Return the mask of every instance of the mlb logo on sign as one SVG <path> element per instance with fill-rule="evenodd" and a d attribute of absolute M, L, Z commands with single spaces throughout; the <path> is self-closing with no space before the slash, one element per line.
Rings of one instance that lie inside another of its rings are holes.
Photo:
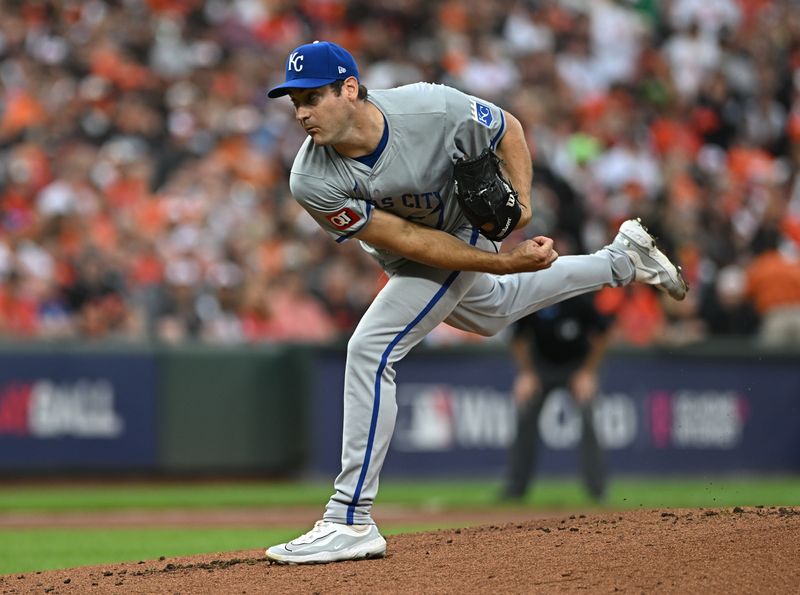
<path fill-rule="evenodd" d="M 489 106 L 473 100 L 470 103 L 470 105 L 472 118 L 481 124 L 487 127 L 490 127 L 493 121 L 493 116 Z"/>

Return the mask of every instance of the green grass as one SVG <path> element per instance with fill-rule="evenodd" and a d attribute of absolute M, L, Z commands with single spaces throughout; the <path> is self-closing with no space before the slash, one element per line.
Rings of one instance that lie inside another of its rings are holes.
<path fill-rule="evenodd" d="M 172 557 L 206 553 L 247 550 L 263 551 L 269 545 L 284 542 L 297 536 L 299 530 L 271 529 L 218 528 L 214 529 L 126 529 L 111 530 L 97 529 L 41 529 L 0 531 L 0 574 L 16 574 L 60 568 L 70 568 L 128 561 L 154 560 L 164 556 L 166 565 Z M 411 527 L 382 529 L 384 535 L 426 530 L 434 527 L 420 525 Z"/>
<path fill-rule="evenodd" d="M 145 560 L 207 552 L 260 548 L 275 539 L 284 540 L 294 536 L 292 531 L 282 531 L 266 532 L 254 529 L 125 529 L 112 530 L 94 529 L 41 529 L 0 531 L 0 573 L 20 573 L 53 568 L 64 568 L 116 562 Z"/>
<path fill-rule="evenodd" d="M 134 483 L 128 484 L 47 486 L 43 485 L 0 487 L 0 514 L 27 512 L 64 512 L 122 510 L 142 510 L 303 506 L 323 506 L 332 492 L 330 483 L 278 483 L 256 482 L 206 483 L 189 482 L 163 485 Z M 784 477 L 760 477 L 754 478 L 662 479 L 613 479 L 606 506 L 614 508 L 653 507 L 684 507 L 746 505 L 800 505 L 800 478 Z M 500 488 L 498 482 L 482 481 L 439 481 L 435 482 L 383 481 L 377 504 L 458 508 L 493 506 Z M 526 504 L 549 509 L 568 509 L 589 503 L 578 481 L 549 479 L 538 482 L 529 495 Z"/>
<path fill-rule="evenodd" d="M 55 528 L 0 530 L 0 574 L 5 574 L 124 561 L 133 561 L 217 551 L 256 549 L 291 538 L 308 527 L 292 529 L 202 528 L 85 529 Z M 331 492 L 329 483 L 275 483 L 257 482 L 205 483 L 190 482 L 164 485 L 145 484 L 73 485 L 52 486 L 40 485 L 0 487 L 0 516 L 42 512 L 57 513 L 142 509 L 146 510 L 302 506 L 317 506 L 321 512 Z M 748 478 L 664 479 L 614 479 L 604 509 L 725 507 L 739 505 L 800 506 L 800 478 L 755 477 Z M 377 505 L 451 509 L 480 508 L 511 505 L 495 503 L 500 484 L 486 481 L 432 482 L 405 482 L 384 480 Z M 585 496 L 580 483 L 574 480 L 544 480 L 539 482 L 524 503 L 512 505 L 555 511 L 596 507 Z M 387 534 L 421 530 L 433 527 L 382 527 Z"/>

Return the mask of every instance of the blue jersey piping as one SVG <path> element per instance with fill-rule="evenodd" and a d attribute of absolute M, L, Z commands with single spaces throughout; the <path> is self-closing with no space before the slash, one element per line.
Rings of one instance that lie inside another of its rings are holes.
<path fill-rule="evenodd" d="M 336 238 L 335 241 L 337 243 L 341 243 L 347 240 L 363 228 L 363 225 L 357 229 L 347 233 Z M 365 214 L 368 220 L 370 215 L 370 214 L 373 207 L 373 203 L 366 200 Z"/>
<path fill-rule="evenodd" d="M 496 146 L 499 141 L 505 130 L 505 121 L 504 114 L 502 110 L 500 110 L 500 120 L 501 124 L 499 129 L 495 135 L 492 139 L 490 143 L 490 148 L 495 151 Z"/>

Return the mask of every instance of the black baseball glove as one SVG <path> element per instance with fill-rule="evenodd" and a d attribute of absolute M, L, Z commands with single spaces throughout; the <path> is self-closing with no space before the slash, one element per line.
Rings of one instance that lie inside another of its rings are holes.
<path fill-rule="evenodd" d="M 501 159 L 488 147 L 476 158 L 458 160 L 454 166 L 454 192 L 463 212 L 472 225 L 478 228 L 483 235 L 492 240 L 501 240 L 510 234 L 520 219 L 522 206 L 519 202 L 517 193 L 501 172 L 499 166 Z"/>

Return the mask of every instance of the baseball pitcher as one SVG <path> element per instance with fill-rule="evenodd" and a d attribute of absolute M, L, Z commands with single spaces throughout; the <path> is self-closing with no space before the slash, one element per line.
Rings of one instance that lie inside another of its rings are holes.
<path fill-rule="evenodd" d="M 420 83 L 392 89 L 368 91 L 360 82 L 357 66 L 349 51 L 331 42 L 315 42 L 295 48 L 285 62 L 285 82 L 268 91 L 271 98 L 289 95 L 298 121 L 308 135 L 294 161 L 289 180 L 293 196 L 337 243 L 356 240 L 386 269 L 389 280 L 364 315 L 348 343 L 344 388 L 342 467 L 322 519 L 307 534 L 267 549 L 267 559 L 280 563 L 316 563 L 384 556 L 387 544 L 372 519 L 372 507 L 395 422 L 395 364 L 441 322 L 482 335 L 492 335 L 522 317 L 544 307 L 602 287 L 625 285 L 635 280 L 653 285 L 680 301 L 688 290 L 678 268 L 656 247 L 653 239 L 637 219 L 625 221 L 611 244 L 591 255 L 558 257 L 551 238 L 537 236 L 501 253 L 499 242 L 514 229 L 527 225 L 531 217 L 531 157 L 520 122 L 512 115 L 489 102 L 446 86 Z"/>

